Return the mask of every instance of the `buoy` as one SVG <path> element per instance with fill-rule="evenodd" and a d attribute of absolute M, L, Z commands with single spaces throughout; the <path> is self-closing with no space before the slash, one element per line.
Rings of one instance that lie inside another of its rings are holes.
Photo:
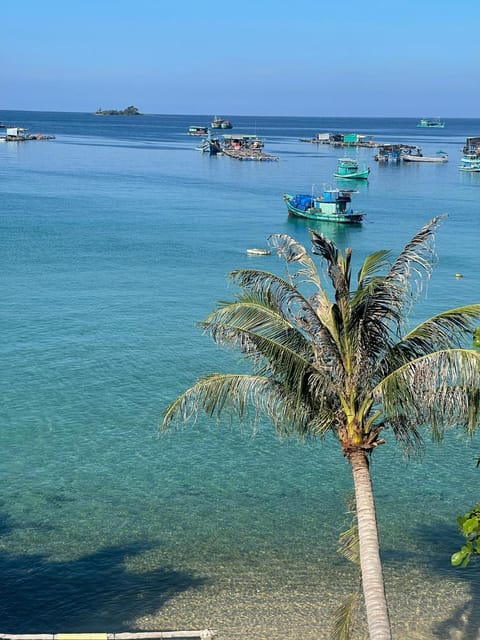
<path fill-rule="evenodd" d="M 456 273 L 455 276 L 457 279 L 464 277 L 463 276 L 462 274 L 458 273 Z"/>

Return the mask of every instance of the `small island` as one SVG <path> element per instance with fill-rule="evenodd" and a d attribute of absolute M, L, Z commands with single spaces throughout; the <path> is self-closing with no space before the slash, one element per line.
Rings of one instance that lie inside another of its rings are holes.
<path fill-rule="evenodd" d="M 135 115 L 144 115 L 139 112 L 137 107 L 133 106 L 129 106 L 122 110 L 114 110 L 110 109 L 106 110 L 99 108 L 95 113 L 95 115 L 128 115 L 126 116 Z"/>

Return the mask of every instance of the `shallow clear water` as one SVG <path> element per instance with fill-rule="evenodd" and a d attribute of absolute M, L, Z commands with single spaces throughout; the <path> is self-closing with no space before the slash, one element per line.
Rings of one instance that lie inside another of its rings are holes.
<path fill-rule="evenodd" d="M 56 140 L 0 144 L 1 315 L 1 424 L 0 619 L 2 632 L 89 631 L 212 627 L 224 638 L 327 638 L 329 618 L 339 599 L 356 586 L 356 573 L 335 552 L 339 532 L 349 523 L 345 505 L 353 489 L 349 469 L 333 442 L 307 445 L 278 441 L 266 424 L 253 437 L 249 430 L 200 420 L 197 426 L 159 437 L 158 427 L 164 407 L 202 373 L 239 367 L 237 355 L 218 349 L 195 325 L 221 300 L 233 295 L 225 274 L 248 264 L 281 270 L 276 258 L 248 256 L 245 248 L 265 245 L 269 233 L 289 233 L 308 245 L 308 223 L 288 218 L 282 199 L 284 191 L 305 192 L 334 184 L 332 174 L 344 150 L 298 142 L 322 130 L 373 134 L 378 142 L 402 141 L 420 145 L 425 154 L 446 150 L 451 158 L 446 165 L 377 165 L 369 148 L 352 152 L 371 166 L 371 178 L 354 196 L 355 207 L 367 213 L 366 223 L 356 228 L 317 226 L 343 246 L 353 246 L 356 262 L 378 247 L 398 250 L 431 216 L 449 212 L 436 237 L 439 262 L 427 290 L 412 317 L 413 322 L 449 307 L 478 301 L 480 288 L 478 250 L 480 175 L 462 175 L 458 166 L 465 137 L 480 134 L 480 121 L 450 120 L 444 130 L 416 130 L 414 120 L 231 117 L 236 131 L 255 132 L 266 140 L 266 151 L 280 157 L 276 163 L 252 163 L 205 155 L 193 150 L 199 139 L 185 135 L 190 124 L 208 124 L 209 116 L 160 116 L 99 118 L 89 114 L 1 112 L 1 121 L 56 135 Z M 456 516 L 478 501 L 477 445 L 453 433 L 442 447 L 430 446 L 423 460 L 406 463 L 390 438 L 373 459 L 373 474 L 392 621 L 398 638 L 475 638 L 480 583 L 475 566 L 463 572 L 449 568 L 449 556 L 461 542 L 455 527 Z"/>

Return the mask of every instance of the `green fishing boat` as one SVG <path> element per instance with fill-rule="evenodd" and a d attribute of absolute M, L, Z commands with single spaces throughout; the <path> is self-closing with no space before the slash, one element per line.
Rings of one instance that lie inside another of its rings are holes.
<path fill-rule="evenodd" d="M 367 180 L 369 176 L 370 170 L 365 164 L 360 167 L 358 162 L 356 160 L 348 158 L 342 158 L 338 160 L 338 164 L 336 172 L 334 173 L 334 177 L 339 178 L 362 180 Z"/>

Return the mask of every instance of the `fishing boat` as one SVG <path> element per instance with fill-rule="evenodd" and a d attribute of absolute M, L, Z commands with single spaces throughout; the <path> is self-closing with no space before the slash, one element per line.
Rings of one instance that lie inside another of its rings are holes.
<path fill-rule="evenodd" d="M 222 152 L 221 144 L 219 138 L 215 138 L 211 136 L 209 131 L 207 138 L 204 139 L 195 149 L 204 153 L 209 153 L 210 155 L 214 155 L 221 154 Z"/>
<path fill-rule="evenodd" d="M 433 156 L 425 156 L 419 151 L 416 153 L 402 153 L 401 156 L 402 160 L 408 162 L 417 162 L 440 163 L 444 163 L 448 162 L 448 154 L 442 151 L 437 152 L 437 154 Z"/>
<path fill-rule="evenodd" d="M 208 127 L 204 126 L 190 126 L 188 130 L 188 135 L 204 136 L 208 135 Z"/>
<path fill-rule="evenodd" d="M 399 162 L 403 153 L 411 153 L 419 151 L 419 147 L 412 145 L 396 143 L 394 144 L 388 143 L 378 145 L 378 153 L 374 156 L 374 160 L 380 162 Z"/>
<path fill-rule="evenodd" d="M 467 137 L 463 150 L 463 154 L 459 168 L 461 171 L 470 172 L 480 172 L 480 137 L 476 136 L 474 137 Z"/>
<path fill-rule="evenodd" d="M 417 127 L 424 128 L 444 128 L 446 123 L 442 121 L 438 118 L 434 119 L 423 118 L 418 122 Z"/>
<path fill-rule="evenodd" d="M 480 172 L 480 153 L 470 152 L 472 153 L 464 153 L 461 159 L 461 163 L 459 166 L 459 170 L 467 172 Z"/>
<path fill-rule="evenodd" d="M 215 116 L 211 123 L 211 128 L 216 129 L 232 129 L 233 127 L 232 123 L 228 120 L 223 119 L 216 116 Z"/>
<path fill-rule="evenodd" d="M 317 196 L 301 194 L 292 195 L 288 194 L 283 195 L 284 201 L 290 214 L 302 218 L 318 221 L 326 221 L 340 223 L 361 223 L 364 216 L 362 212 L 355 211 L 350 207 L 352 190 L 330 189 Z"/>
<path fill-rule="evenodd" d="M 339 178 L 363 180 L 367 180 L 371 169 L 364 165 L 360 167 L 358 161 L 348 158 L 342 158 L 338 160 L 338 164 L 336 172 L 334 173 L 334 177 Z"/>

